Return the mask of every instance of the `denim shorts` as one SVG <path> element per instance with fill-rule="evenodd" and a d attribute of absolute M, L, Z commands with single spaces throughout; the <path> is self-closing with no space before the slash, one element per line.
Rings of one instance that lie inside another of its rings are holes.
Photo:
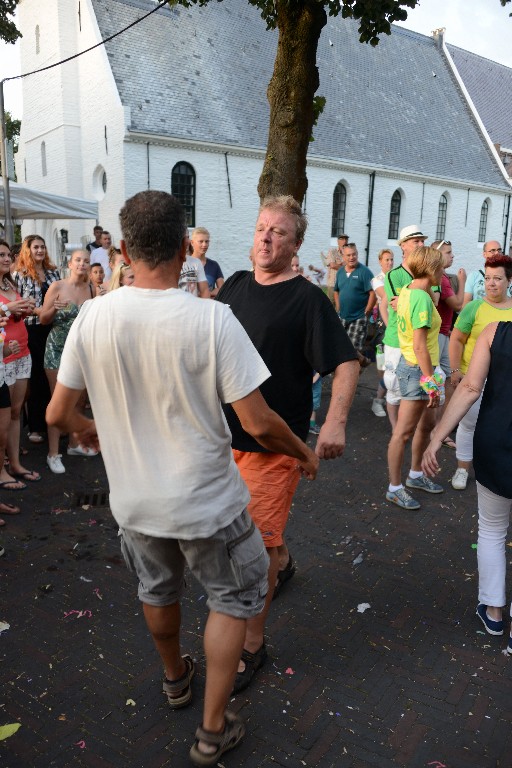
<path fill-rule="evenodd" d="M 207 606 L 211 610 L 237 618 L 247 619 L 261 614 L 268 589 L 267 577 L 269 560 L 261 535 L 246 510 L 229 525 L 218 531 L 211 538 L 190 540 L 158 538 L 125 529 L 120 529 L 121 550 L 128 569 L 136 574 L 139 580 L 138 595 L 141 602 L 160 607 L 176 603 L 180 598 L 184 585 L 184 570 L 186 564 L 208 594 Z"/>
<path fill-rule="evenodd" d="M 420 378 L 422 375 L 421 369 L 419 365 L 409 365 L 402 355 L 396 369 L 396 373 L 398 380 L 402 399 L 407 400 L 429 400 L 429 395 L 420 387 Z"/>

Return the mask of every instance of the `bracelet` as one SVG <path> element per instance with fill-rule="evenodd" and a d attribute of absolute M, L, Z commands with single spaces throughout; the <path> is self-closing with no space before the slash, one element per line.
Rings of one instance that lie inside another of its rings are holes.
<path fill-rule="evenodd" d="M 0 307 L 3 311 L 3 315 L 7 318 L 11 317 L 11 313 L 6 304 L 2 303 L 1 302 Z"/>
<path fill-rule="evenodd" d="M 428 397 L 433 397 L 441 392 L 443 385 L 443 378 L 437 373 L 435 373 L 431 376 L 426 376 L 424 375 L 420 377 L 420 387 L 430 396 Z"/>
<path fill-rule="evenodd" d="M 458 368 L 450 370 L 450 375 L 456 372 L 460 372 L 460 370 L 461 369 Z"/>

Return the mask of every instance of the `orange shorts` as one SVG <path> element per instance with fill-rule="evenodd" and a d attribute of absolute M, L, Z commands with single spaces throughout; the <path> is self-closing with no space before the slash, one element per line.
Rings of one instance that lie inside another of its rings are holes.
<path fill-rule="evenodd" d="M 233 450 L 233 456 L 242 477 L 248 487 L 251 497 L 248 510 L 260 532 L 266 547 L 277 547 L 283 543 L 283 534 L 287 521 L 294 493 L 300 478 L 297 459 L 274 453 L 261 453 Z"/>

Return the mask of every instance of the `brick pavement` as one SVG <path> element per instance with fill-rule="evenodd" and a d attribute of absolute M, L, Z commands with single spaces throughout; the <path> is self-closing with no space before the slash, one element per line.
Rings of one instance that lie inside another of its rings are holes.
<path fill-rule="evenodd" d="M 231 706 L 246 718 L 249 733 L 239 748 L 223 757 L 221 766 L 250 768 L 318 766 L 322 768 L 424 768 L 506 768 L 512 765 L 512 715 L 509 708 L 512 661 L 503 655 L 504 640 L 484 634 L 474 614 L 476 602 L 476 510 L 474 480 L 464 493 L 454 492 L 448 482 L 455 459 L 452 451 L 442 449 L 444 495 L 420 497 L 422 509 L 408 514 L 382 500 L 386 481 L 385 452 L 389 433 L 387 423 L 369 412 L 375 372 L 371 369 L 363 373 L 351 417 L 345 459 L 323 464 L 316 483 L 301 483 L 293 508 L 288 539 L 299 570 L 273 606 L 269 626 L 270 663 L 259 674 L 258 683 L 234 699 Z M 0 561 L 1 594 L 0 619 L 11 627 L 0 635 L 0 725 L 21 722 L 18 733 L 0 742 L 1 768 L 150 768 L 187 766 L 192 734 L 200 719 L 204 674 L 201 634 L 206 614 L 203 590 L 191 579 L 184 601 L 183 647 L 200 661 L 192 707 L 172 713 L 160 692 L 161 667 L 145 628 L 134 584 L 120 559 L 115 525 L 102 496 L 107 487 L 101 459 L 64 458 L 69 473 L 60 478 L 43 469 L 44 481 L 8 498 L 22 501 L 23 515 L 8 518 L 2 536 L 7 553 Z M 26 465 L 40 469 L 44 464 L 44 447 L 31 447 Z M 360 614 L 357 605 L 366 602 L 372 607 Z"/>

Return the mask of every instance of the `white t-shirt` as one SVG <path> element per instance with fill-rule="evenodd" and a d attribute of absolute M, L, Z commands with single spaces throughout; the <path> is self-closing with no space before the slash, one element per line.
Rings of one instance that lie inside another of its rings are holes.
<path fill-rule="evenodd" d="M 87 389 L 94 415 L 110 487 L 110 507 L 119 525 L 151 536 L 188 539 L 205 538 L 231 523 L 247 505 L 250 496 L 233 460 L 230 433 L 220 404 L 239 400 L 254 391 L 270 374 L 243 328 L 226 305 L 211 300 L 199 299 L 177 289 L 157 290 L 125 287 L 85 303 L 67 338 L 58 376 L 59 382 L 71 389 Z"/>
<path fill-rule="evenodd" d="M 178 286 L 181 289 L 191 293 L 196 297 L 198 294 L 198 282 L 206 281 L 206 276 L 202 262 L 198 258 L 188 255 L 187 255 L 180 274 Z"/>
<path fill-rule="evenodd" d="M 385 275 L 386 274 L 381 271 L 378 275 L 372 278 L 371 283 L 372 289 L 376 292 L 379 287 L 384 287 Z M 381 301 L 381 297 L 376 293 L 377 302 L 379 305 Z"/>
<path fill-rule="evenodd" d="M 109 262 L 108 252 L 105 248 L 101 247 L 95 249 L 91 251 L 90 258 L 90 263 L 100 263 L 104 270 L 105 275 L 105 279 L 109 279 L 112 273 Z"/>

